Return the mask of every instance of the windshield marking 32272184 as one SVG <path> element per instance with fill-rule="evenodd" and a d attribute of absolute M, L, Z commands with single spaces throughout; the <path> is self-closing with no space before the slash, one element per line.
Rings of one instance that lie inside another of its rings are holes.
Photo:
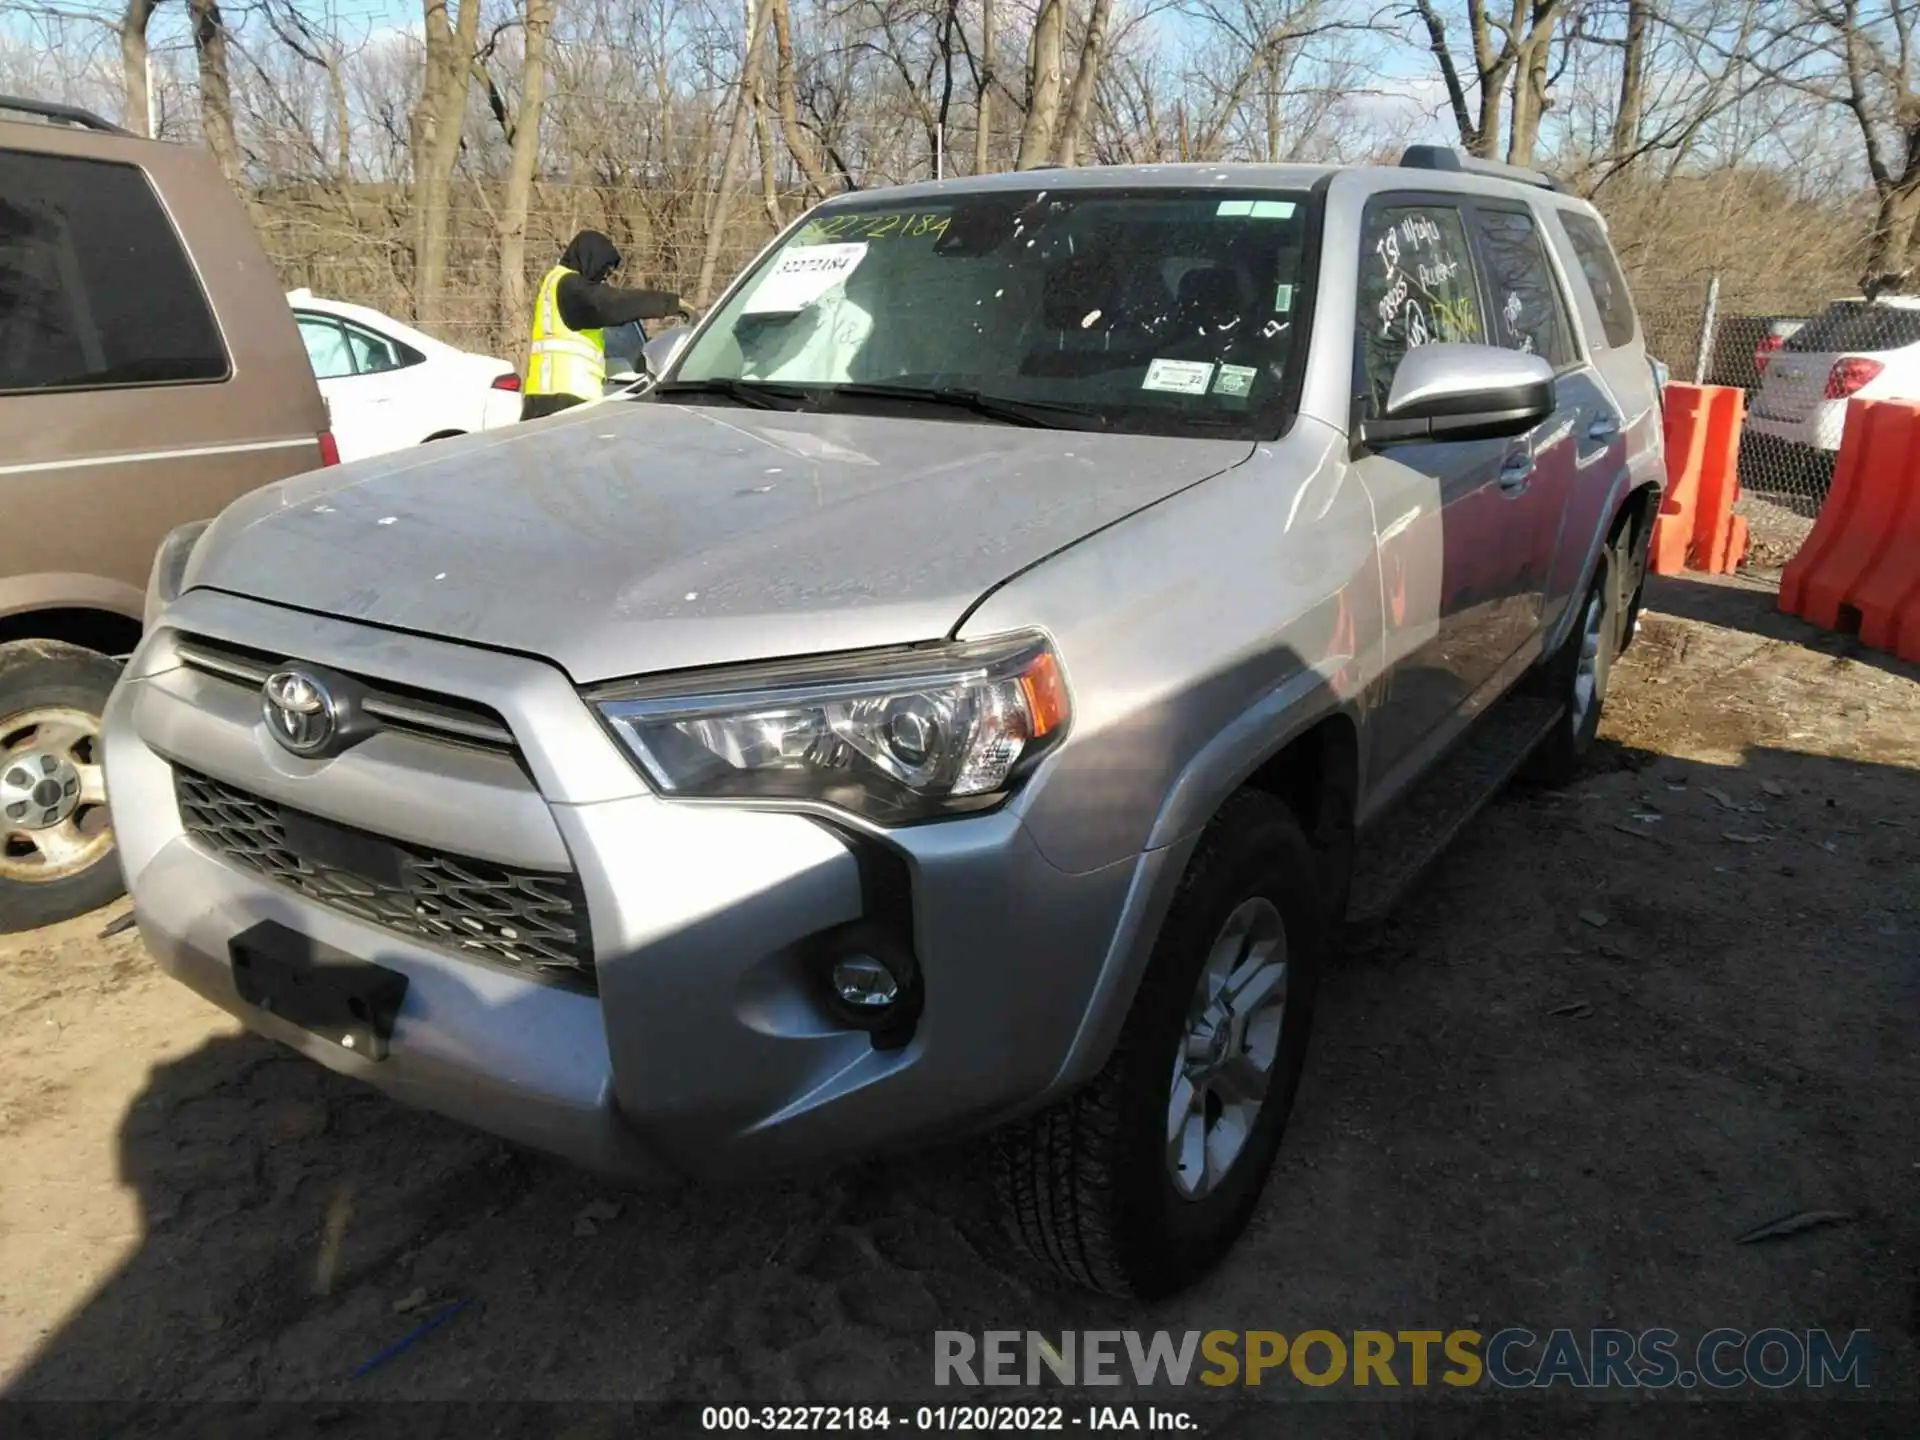
<path fill-rule="evenodd" d="M 907 208 L 840 206 L 804 222 L 746 278 L 686 352 L 670 380 L 652 392 L 661 399 L 708 397 L 773 408 L 925 410 L 957 418 L 1062 428 L 1257 438 L 1277 433 L 1302 340 L 1292 312 L 1312 279 L 1303 272 L 1308 208 L 1303 195 L 1038 190 L 957 196 Z"/>

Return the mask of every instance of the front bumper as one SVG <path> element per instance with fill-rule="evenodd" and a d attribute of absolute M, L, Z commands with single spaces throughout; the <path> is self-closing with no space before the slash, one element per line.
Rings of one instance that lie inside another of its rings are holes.
<path fill-rule="evenodd" d="M 980 1126 L 1045 1100 L 1065 1084 L 1067 1058 L 1114 977 L 1130 974 L 1153 928 L 1141 918 L 1167 895 L 1174 855 L 1159 851 L 1076 876 L 1048 864 L 1014 815 L 1001 813 L 865 836 L 801 815 L 665 802 L 648 790 L 560 673 L 537 662 L 357 626 L 206 592 L 189 593 L 136 655 L 107 710 L 104 745 L 120 853 L 144 938 L 163 968 L 258 1031 L 404 1100 L 597 1168 L 641 1177 L 660 1168 L 712 1179 L 820 1162 Z M 186 831 L 174 790 L 176 765 L 303 812 L 455 855 L 536 869 L 573 868 L 585 895 L 599 994 L 574 993 L 327 907 L 212 852 Z M 181 631 L 485 705 L 506 720 L 520 746 L 513 758 L 461 752 L 416 735 L 381 732 L 330 761 L 298 761 L 266 733 L 256 693 L 180 664 L 172 644 Z M 264 919 L 407 975 L 409 986 L 385 1060 L 371 1060 L 250 1006 L 234 988 L 228 944 Z M 908 1044 L 888 1050 L 831 1013 L 812 970 L 822 936 L 884 914 L 903 926 L 922 974 L 924 1008 Z M 899 876 L 903 898 L 875 877 Z"/>

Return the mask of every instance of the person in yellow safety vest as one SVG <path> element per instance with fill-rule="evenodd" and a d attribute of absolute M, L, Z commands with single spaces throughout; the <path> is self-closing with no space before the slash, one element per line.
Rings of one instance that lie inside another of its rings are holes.
<path fill-rule="evenodd" d="M 528 371 L 523 387 L 522 420 L 538 418 L 602 395 L 607 371 L 603 329 L 681 314 L 686 310 L 679 296 L 667 291 L 619 288 L 605 282 L 622 263 L 621 254 L 607 235 L 584 229 L 569 243 L 558 264 L 543 277 L 534 305 Z"/>

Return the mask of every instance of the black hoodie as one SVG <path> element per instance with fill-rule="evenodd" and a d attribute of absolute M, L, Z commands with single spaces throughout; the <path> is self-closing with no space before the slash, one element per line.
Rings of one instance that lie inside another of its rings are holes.
<path fill-rule="evenodd" d="M 574 330 L 599 329 L 672 316 L 681 310 L 680 296 L 668 291 L 619 288 L 605 283 L 605 278 L 621 265 L 621 254 L 609 238 L 598 231 L 582 230 L 570 242 L 560 260 L 561 266 L 576 273 L 563 277 L 556 290 L 561 321 Z"/>

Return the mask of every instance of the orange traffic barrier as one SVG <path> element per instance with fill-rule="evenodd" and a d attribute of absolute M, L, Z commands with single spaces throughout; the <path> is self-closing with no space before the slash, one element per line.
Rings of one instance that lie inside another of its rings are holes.
<path fill-rule="evenodd" d="M 1731 512 L 1739 491 L 1737 460 L 1744 413 L 1744 392 L 1734 387 L 1669 384 L 1665 390 L 1665 436 L 1668 482 L 1650 543 L 1649 566 L 1657 574 L 1672 575 L 1688 569 L 1710 573 L 1732 573 L 1744 559 L 1749 545 L 1746 521 Z"/>
<path fill-rule="evenodd" d="M 1783 572 L 1779 608 L 1826 629 L 1850 628 L 1857 615 L 1860 639 L 1869 646 L 1920 662 L 1920 403 L 1851 399 L 1831 487 L 1808 539 Z"/>

